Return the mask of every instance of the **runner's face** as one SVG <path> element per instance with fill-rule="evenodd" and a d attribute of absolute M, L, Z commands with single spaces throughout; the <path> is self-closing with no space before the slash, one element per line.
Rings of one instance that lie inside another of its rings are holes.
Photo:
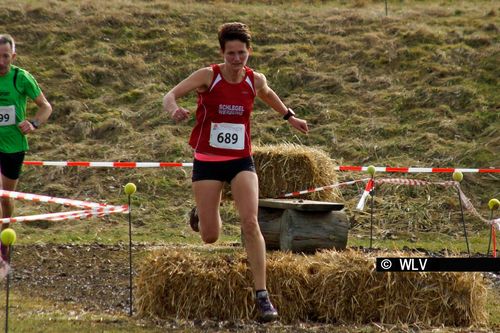
<path fill-rule="evenodd" d="M 4 43 L 6 44 L 0 44 L 0 75 L 5 75 L 9 72 L 10 68 L 10 66 L 15 57 L 15 55 L 12 51 L 11 47 L 9 43 Z"/>
<path fill-rule="evenodd" d="M 246 44 L 238 40 L 234 40 L 225 42 L 225 50 L 221 52 L 224 58 L 224 61 L 227 66 L 233 70 L 237 71 L 242 69 L 246 64 L 248 60 L 250 53 L 250 49 L 247 48 Z"/>

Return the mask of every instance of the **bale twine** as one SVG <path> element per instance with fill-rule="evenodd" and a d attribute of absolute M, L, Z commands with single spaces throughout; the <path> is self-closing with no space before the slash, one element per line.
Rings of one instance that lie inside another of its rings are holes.
<path fill-rule="evenodd" d="M 487 320 L 486 301 L 486 283 L 480 273 L 380 273 L 375 271 L 375 256 L 353 251 L 338 252 L 326 251 L 309 256 L 278 252 L 268 255 L 267 262 L 268 287 L 272 300 L 279 312 L 281 323 L 293 323 L 299 321 L 313 321 L 345 324 L 379 322 L 387 324 L 403 323 L 429 325 L 465 326 L 485 324 Z M 140 316 L 150 316 L 162 318 L 205 319 L 228 320 L 234 321 L 256 319 L 256 314 L 252 286 L 252 278 L 243 250 L 234 250 L 222 252 L 175 248 L 169 248 L 152 252 L 142 264 L 136 279 L 136 307 Z M 406 256 L 402 253 L 378 255 L 379 256 Z"/>
<path fill-rule="evenodd" d="M 253 153 L 256 169 L 259 179 L 259 194 L 260 198 L 275 198 L 285 193 L 302 190 L 310 188 L 334 184 L 337 180 L 334 163 L 326 153 L 319 149 L 293 144 L 282 144 L 278 145 L 273 145 L 254 147 Z M 322 191 L 311 193 L 301 196 L 304 199 L 337 202 L 342 200 L 341 192 L 336 189 Z"/>

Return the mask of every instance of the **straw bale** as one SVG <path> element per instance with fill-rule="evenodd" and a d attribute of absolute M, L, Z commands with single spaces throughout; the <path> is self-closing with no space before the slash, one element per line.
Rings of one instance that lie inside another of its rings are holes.
<path fill-rule="evenodd" d="M 282 324 L 312 320 L 327 323 L 341 323 L 352 324 L 378 322 L 389 324 L 407 323 L 434 326 L 438 325 L 457 326 L 481 325 L 487 322 L 486 301 L 486 283 L 480 273 L 380 273 L 375 271 L 375 254 L 360 253 L 355 251 L 325 251 L 309 256 L 278 252 L 268 255 L 267 262 L 268 289 L 279 312 Z M 257 318 L 252 288 L 252 278 L 244 252 L 240 250 L 220 253 L 170 247 L 152 252 L 140 268 L 136 281 L 136 305 L 139 315 L 163 318 L 175 317 L 186 319 L 248 320 Z M 376 256 L 405 256 L 404 253 L 378 254 Z"/>
<path fill-rule="evenodd" d="M 192 253 L 191 251 L 169 249 L 165 251 L 155 251 L 146 259 L 147 265 L 142 265 L 136 280 L 136 306 L 140 315 L 150 315 L 165 318 L 171 316 L 188 319 L 207 318 L 212 318 L 232 320 L 249 319 L 253 311 L 252 289 L 249 283 L 251 276 L 242 254 L 234 256 L 222 256 Z"/>
<path fill-rule="evenodd" d="M 262 146 L 253 148 L 253 155 L 259 180 L 259 189 L 261 198 L 275 198 L 285 193 L 316 187 L 334 184 L 337 180 L 334 163 L 326 153 L 319 149 L 293 144 L 286 144 Z M 301 196 L 304 199 L 337 202 L 342 200 L 341 192 L 338 189 L 320 191 Z"/>
<path fill-rule="evenodd" d="M 295 255 L 291 253 L 273 252 L 267 259 L 267 278 L 268 276 L 267 286 L 271 294 L 271 298 L 280 315 L 280 320 L 284 322 L 306 321 L 314 314 L 310 306 L 310 296 L 312 293 L 313 284 L 310 283 L 310 275 L 306 267 L 306 258 L 302 255 Z"/>
<path fill-rule="evenodd" d="M 486 285 L 480 273 L 377 273 L 374 265 L 375 257 L 352 251 L 342 253 L 327 251 L 310 258 L 317 266 L 316 283 L 312 299 L 318 312 L 319 320 L 327 322 L 360 323 L 378 322 L 389 323 L 418 323 L 426 325 L 467 326 L 475 324 L 484 324 L 488 318 L 485 310 L 486 298 Z M 406 256 L 402 253 L 378 254 L 379 257 L 390 256 Z"/>
<path fill-rule="evenodd" d="M 380 293 L 381 286 L 372 279 L 380 276 L 369 274 L 373 267 L 373 263 L 355 255 L 350 251 L 343 253 L 327 251 L 319 253 L 315 256 L 309 258 L 312 272 L 315 278 L 313 283 L 316 287 L 313 292 L 312 301 L 317 311 L 317 316 L 320 321 L 331 322 L 351 322 L 376 321 L 373 315 L 373 309 L 380 305 L 376 302 L 380 297 Z"/>

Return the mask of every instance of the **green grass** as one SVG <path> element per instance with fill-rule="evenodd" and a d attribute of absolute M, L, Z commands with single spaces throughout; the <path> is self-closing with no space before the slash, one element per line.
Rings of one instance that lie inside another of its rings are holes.
<path fill-rule="evenodd" d="M 125 313 L 121 314 L 97 313 L 88 312 L 75 305 L 56 303 L 44 299 L 36 298 L 32 298 L 26 295 L 21 295 L 14 292 L 10 292 L 9 323 L 8 322 L 9 332 L 24 332 L 28 333 L 43 332 L 73 332 L 77 333 L 98 332 L 164 332 L 164 329 L 158 327 L 151 323 L 145 322 L 129 316 Z M 5 303 L 0 308 L 2 312 L 2 323 L 5 323 Z M 1 292 L 0 297 L 5 298 L 5 293 Z"/>
<path fill-rule="evenodd" d="M 407 234 L 401 233 L 396 236 L 399 239 L 380 239 L 377 234 L 372 241 L 372 248 L 386 249 L 396 251 L 406 248 L 418 250 L 425 250 L 433 252 L 437 252 L 445 250 L 448 255 L 460 256 L 467 257 L 467 243 L 461 228 L 453 235 L 449 235 L 436 232 L 422 232 L 414 234 Z M 479 253 L 485 255 L 488 248 L 489 232 L 485 230 L 473 233 L 469 231 L 467 236 L 470 251 L 472 255 Z M 361 246 L 366 248 L 369 247 L 370 241 L 369 235 L 364 235 L 359 237 L 353 236 L 349 238 L 348 246 L 354 247 Z"/>

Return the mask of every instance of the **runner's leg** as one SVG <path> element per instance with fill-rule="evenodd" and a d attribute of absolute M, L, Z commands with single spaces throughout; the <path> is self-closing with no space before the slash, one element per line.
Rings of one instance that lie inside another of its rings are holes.
<path fill-rule="evenodd" d="M 200 180 L 192 183 L 192 187 L 198 212 L 200 233 L 202 240 L 206 243 L 215 243 L 219 237 L 221 229 L 221 220 L 219 212 L 223 182 L 215 180 Z"/>
<path fill-rule="evenodd" d="M 231 189 L 233 198 L 241 220 L 241 227 L 245 240 L 245 245 L 247 254 L 254 280 L 255 290 L 262 290 L 266 289 L 266 264 L 265 243 L 259 227 L 257 218 L 258 208 L 258 179 L 255 172 L 246 171 L 242 171 L 235 176 L 231 182 Z"/>
<path fill-rule="evenodd" d="M 10 198 L 1 198 L 2 217 L 4 218 L 7 217 L 11 217 L 13 213 L 14 209 L 14 200 Z M 18 179 L 11 179 L 7 177 L 2 174 L 1 177 L 1 187 L 3 190 L 10 191 L 15 191 L 18 181 Z"/>

